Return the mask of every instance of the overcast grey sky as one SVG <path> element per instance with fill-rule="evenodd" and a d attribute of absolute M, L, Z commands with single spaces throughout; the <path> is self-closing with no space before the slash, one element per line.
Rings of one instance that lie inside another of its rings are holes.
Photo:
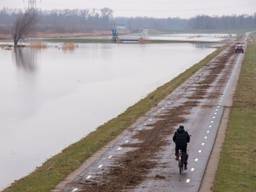
<path fill-rule="evenodd" d="M 256 10 L 256 0 L 40 0 L 37 7 L 44 9 L 68 9 L 77 8 L 81 9 L 86 8 L 97 8 L 108 7 L 114 10 L 114 16 L 142 16 L 165 17 L 189 17 L 194 16 L 200 14 L 215 15 L 219 15 L 242 14 L 253 14 Z M 25 0 L 0 0 L 0 8 L 6 7 L 9 8 L 20 8 L 24 7 Z"/>

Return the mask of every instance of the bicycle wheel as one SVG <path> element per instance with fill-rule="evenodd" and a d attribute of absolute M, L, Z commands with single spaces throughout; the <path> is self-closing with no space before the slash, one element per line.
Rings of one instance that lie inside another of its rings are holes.
<path fill-rule="evenodd" d="M 181 176 L 183 169 L 183 164 L 181 160 L 180 159 L 178 164 L 179 168 L 179 173 Z"/>

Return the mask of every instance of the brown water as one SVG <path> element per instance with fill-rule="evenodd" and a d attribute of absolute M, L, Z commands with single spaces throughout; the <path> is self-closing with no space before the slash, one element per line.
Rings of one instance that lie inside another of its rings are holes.
<path fill-rule="evenodd" d="M 0 189 L 7 186 L 16 179 L 23 177 L 39 166 L 47 159 L 69 145 L 77 141 L 103 123 L 114 117 L 158 87 L 176 76 L 215 50 L 206 46 L 198 46 L 194 44 L 149 44 L 145 45 L 133 44 L 80 44 L 78 48 L 73 51 L 66 52 L 53 46 L 47 49 L 37 50 L 26 48 L 14 51 L 0 49 L 0 121 L 1 134 L 0 139 Z"/>

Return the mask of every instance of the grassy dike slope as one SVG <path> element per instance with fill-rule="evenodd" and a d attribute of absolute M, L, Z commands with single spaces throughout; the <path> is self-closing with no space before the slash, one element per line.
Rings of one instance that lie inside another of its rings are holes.
<path fill-rule="evenodd" d="M 226 137 L 222 151 L 214 186 L 214 192 L 256 192 L 256 41 L 255 34 L 253 42 L 251 37 L 242 67 L 240 77 L 234 99 L 234 103 L 231 111 Z"/>
<path fill-rule="evenodd" d="M 217 50 L 184 72 L 174 79 L 160 87 L 143 99 L 125 111 L 125 112 L 101 126 L 98 129 L 76 143 L 63 150 L 62 152 L 52 157 L 32 173 L 26 177 L 14 183 L 8 188 L 3 191 L 6 192 L 48 192 L 52 189 L 69 174 L 75 170 L 87 159 L 97 151 L 120 134 L 125 129 L 131 125 L 140 117 L 156 105 L 176 88 L 212 59 L 221 52 L 221 48 Z"/>

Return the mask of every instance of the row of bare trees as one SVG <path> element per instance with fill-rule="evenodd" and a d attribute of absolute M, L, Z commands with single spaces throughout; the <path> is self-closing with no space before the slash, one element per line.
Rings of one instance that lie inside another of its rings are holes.
<path fill-rule="evenodd" d="M 207 15 L 197 16 L 189 19 L 175 18 L 158 18 L 138 17 L 134 17 L 130 18 L 124 17 L 115 18 L 117 24 L 125 26 L 131 30 L 142 30 L 146 28 L 151 29 L 156 29 L 161 31 L 178 32 L 204 32 L 208 31 L 215 32 L 230 32 L 251 31 L 256 30 L 256 13 L 253 15 L 243 15 L 221 16 L 205 16 Z"/>
<path fill-rule="evenodd" d="M 103 8 L 99 10 L 94 9 L 90 10 L 62 10 L 42 11 L 38 10 L 34 7 L 29 6 L 24 12 L 12 12 L 5 10 L 0 11 L 0 16 L 3 16 L 3 23 L 9 23 L 4 21 L 7 20 L 14 22 L 14 26 L 12 27 L 12 31 L 14 46 L 17 46 L 19 41 L 31 33 L 35 29 L 41 32 L 56 33 L 68 33 L 91 32 L 95 31 L 106 30 L 111 31 L 113 23 L 113 11 L 108 8 Z M 1 17 L 0 19 L 0 31 L 1 29 Z"/>

